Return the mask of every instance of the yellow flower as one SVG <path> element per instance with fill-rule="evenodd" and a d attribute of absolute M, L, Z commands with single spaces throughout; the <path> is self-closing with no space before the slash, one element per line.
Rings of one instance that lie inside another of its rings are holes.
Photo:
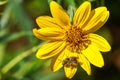
<path fill-rule="evenodd" d="M 107 20 L 109 16 L 109 12 L 106 7 L 99 7 L 93 10 L 91 10 L 91 3 L 87 1 L 84 2 L 77 10 L 74 16 L 73 20 L 73 24 L 70 23 L 70 19 L 66 12 L 64 11 L 62 7 L 52 0 L 50 3 L 50 8 L 52 16 L 53 17 L 46 16 L 42 16 L 37 18 L 36 21 L 40 28 L 41 29 L 33 29 L 33 32 L 36 37 L 42 40 L 45 40 L 49 42 L 40 47 L 36 55 L 38 57 L 36 58 L 45 59 L 52 57 L 51 67 L 54 72 L 59 70 L 60 68 L 64 67 L 65 73 L 68 78 L 72 78 L 76 72 L 78 64 L 79 63 L 82 68 L 90 75 L 91 73 L 90 63 L 98 67 L 100 67 L 104 66 L 104 61 L 102 56 L 100 52 L 105 52 L 110 51 L 111 48 L 108 42 L 102 37 L 96 34 L 93 34 L 93 31 L 94 32 L 104 25 L 104 24 Z"/>

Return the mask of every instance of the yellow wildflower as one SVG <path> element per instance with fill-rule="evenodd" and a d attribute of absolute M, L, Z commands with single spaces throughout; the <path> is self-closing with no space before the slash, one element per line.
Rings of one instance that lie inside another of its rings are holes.
<path fill-rule="evenodd" d="M 104 24 L 107 20 L 109 16 L 109 12 L 106 7 L 99 7 L 91 11 L 91 3 L 87 1 L 84 2 L 77 10 L 74 16 L 73 20 L 73 24 L 70 23 L 70 21 L 69 17 L 62 7 L 54 1 L 51 1 L 50 4 L 50 8 L 52 16 L 53 17 L 46 16 L 42 16 L 37 18 L 36 21 L 40 28 L 41 29 L 33 29 L 33 32 L 36 37 L 42 40 L 46 40 L 49 42 L 40 47 L 36 55 L 38 57 L 36 58 L 45 59 L 52 57 L 51 67 L 54 72 L 59 70 L 60 68 L 64 67 L 65 73 L 68 78 L 72 78 L 76 72 L 78 64 L 79 63 L 82 68 L 90 75 L 91 73 L 90 63 L 98 67 L 100 67 L 104 66 L 104 61 L 102 56 L 100 52 L 106 52 L 110 50 L 111 48 L 108 42 L 102 37 L 96 34 L 93 34 L 93 31 L 94 32 L 104 25 Z"/>

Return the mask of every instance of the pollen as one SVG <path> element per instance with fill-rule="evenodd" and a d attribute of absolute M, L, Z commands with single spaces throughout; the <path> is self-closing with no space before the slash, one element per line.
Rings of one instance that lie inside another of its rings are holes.
<path fill-rule="evenodd" d="M 73 52 L 80 52 L 82 50 L 86 49 L 91 42 L 89 39 L 89 36 L 85 34 L 84 34 L 82 29 L 75 26 L 73 26 L 69 29 L 68 30 L 67 32 L 66 30 L 66 41 L 68 44 L 68 49 Z"/>

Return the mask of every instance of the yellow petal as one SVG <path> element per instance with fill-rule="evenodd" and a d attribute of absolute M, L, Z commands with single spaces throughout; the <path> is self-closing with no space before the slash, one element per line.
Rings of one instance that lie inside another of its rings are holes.
<path fill-rule="evenodd" d="M 87 73 L 89 76 L 91 74 L 91 70 L 90 63 L 89 62 L 83 54 L 78 54 L 79 56 L 80 65 Z"/>
<path fill-rule="evenodd" d="M 91 6 L 90 2 L 87 1 L 85 2 L 81 5 L 80 6 L 77 10 L 74 17 L 74 25 L 81 27 L 83 27 L 81 26 L 85 23 L 89 16 L 91 11 Z"/>
<path fill-rule="evenodd" d="M 107 41 L 102 37 L 96 34 L 90 34 L 89 36 L 92 43 L 92 45 L 96 46 L 100 51 L 105 52 L 112 50 L 111 49 L 111 47 Z"/>
<path fill-rule="evenodd" d="M 64 69 L 66 77 L 70 78 L 69 79 L 73 77 L 75 74 L 77 70 L 77 67 L 70 68 L 72 67 L 68 68 L 64 66 Z M 65 51 L 65 58 L 74 57 L 78 57 L 77 53 L 69 51 L 67 48 Z"/>
<path fill-rule="evenodd" d="M 56 55 L 57 54 L 58 54 L 65 48 L 66 44 L 65 42 L 55 41 L 57 42 L 50 42 L 46 44 L 45 43 L 42 47 L 41 46 L 37 52 L 36 57 L 42 59 L 46 59 Z"/>
<path fill-rule="evenodd" d="M 65 49 L 61 52 L 61 53 L 57 55 L 52 58 L 51 67 L 52 71 L 54 71 L 54 72 L 59 70 L 63 65 L 62 63 L 64 62 L 62 61 L 69 57 L 78 57 L 77 54 L 77 53 L 70 52 L 67 48 Z"/>
<path fill-rule="evenodd" d="M 109 15 L 109 11 L 107 11 L 106 7 L 101 7 L 97 8 L 91 12 L 90 16 L 87 22 L 85 23 L 84 28 L 83 30 L 87 32 L 85 33 L 89 33 L 94 32 L 103 26 L 108 19 Z"/>
<path fill-rule="evenodd" d="M 45 37 L 40 35 L 38 30 L 35 28 L 33 29 L 33 33 L 35 36 L 36 37 L 39 39 L 45 40 L 46 38 Z"/>
<path fill-rule="evenodd" d="M 72 52 L 68 49 L 66 49 L 65 52 L 66 57 L 78 57 L 77 53 L 78 54 L 79 53 Z"/>
<path fill-rule="evenodd" d="M 57 37 L 62 35 L 63 36 L 64 35 L 64 31 L 60 29 L 56 28 L 43 28 L 38 30 L 39 34 L 44 36 L 47 37 Z"/>
<path fill-rule="evenodd" d="M 70 68 L 64 67 L 65 74 L 67 78 L 71 79 L 75 74 L 77 70 L 77 68 Z"/>
<path fill-rule="evenodd" d="M 64 49 L 61 53 L 53 57 L 51 63 L 51 68 L 53 72 L 55 72 L 59 70 L 63 65 L 63 60 L 67 57 L 65 55 L 65 51 Z"/>
<path fill-rule="evenodd" d="M 46 30 L 45 32 L 46 27 L 45 30 L 43 27 L 42 30 L 40 29 L 37 30 L 36 28 L 32 30 L 34 31 L 33 32 L 35 36 L 39 39 L 44 40 L 53 40 L 51 41 L 59 40 L 63 40 L 64 35 L 58 34 L 60 35 L 57 35 L 59 32 L 55 34 L 55 32 L 54 31 L 50 31 Z M 46 32 L 47 31 L 49 32 Z M 49 35 L 49 33 L 50 33 L 50 34 Z M 56 36 L 55 37 L 55 35 L 56 35 Z"/>
<path fill-rule="evenodd" d="M 47 16 L 40 16 L 42 17 L 38 17 L 36 20 L 36 21 L 40 28 L 61 28 L 60 25 L 58 25 L 54 19 L 54 18 Z"/>
<path fill-rule="evenodd" d="M 65 27 L 70 25 L 70 21 L 69 17 L 61 6 L 54 1 L 51 1 L 50 4 L 50 9 L 53 17 L 59 25 L 61 25 L 63 28 L 64 30 Z"/>
<path fill-rule="evenodd" d="M 82 52 L 86 57 L 89 61 L 89 62 L 98 67 L 103 67 L 104 66 L 104 62 L 103 58 L 101 54 L 98 50 L 99 49 L 95 47 L 97 46 L 89 45 L 87 49 L 83 50 Z"/>

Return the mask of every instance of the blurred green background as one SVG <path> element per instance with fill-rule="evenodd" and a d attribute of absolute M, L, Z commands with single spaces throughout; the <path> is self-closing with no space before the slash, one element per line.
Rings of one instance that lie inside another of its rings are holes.
<path fill-rule="evenodd" d="M 40 60 L 35 57 L 35 54 L 37 50 L 44 42 L 39 40 L 35 38 L 32 32 L 33 27 L 38 27 L 38 26 L 35 21 L 35 20 L 38 16 L 47 15 L 51 15 L 49 7 L 49 2 L 52 0 L 0 0 L 0 80 L 69 80 L 65 77 L 64 70 L 62 69 L 55 73 L 51 71 L 50 66 L 50 59 L 46 60 Z M 108 40 L 111 45 L 112 49 L 110 52 L 106 53 L 102 53 L 105 61 L 105 66 L 102 68 L 98 68 L 92 65 L 92 75 L 88 76 L 85 71 L 81 68 L 79 67 L 77 72 L 76 75 L 70 80 L 120 80 L 120 0 L 86 0 L 91 2 L 92 3 L 92 7 L 93 9 L 100 6 L 106 6 L 110 12 L 110 17 L 106 24 L 98 31 L 96 33 L 104 37 Z M 87 1 L 85 0 L 54 0 L 56 1 L 61 5 L 62 5 L 64 9 L 68 12 L 69 16 L 71 16 L 72 18 L 73 10 L 77 9 L 82 2 Z"/>

